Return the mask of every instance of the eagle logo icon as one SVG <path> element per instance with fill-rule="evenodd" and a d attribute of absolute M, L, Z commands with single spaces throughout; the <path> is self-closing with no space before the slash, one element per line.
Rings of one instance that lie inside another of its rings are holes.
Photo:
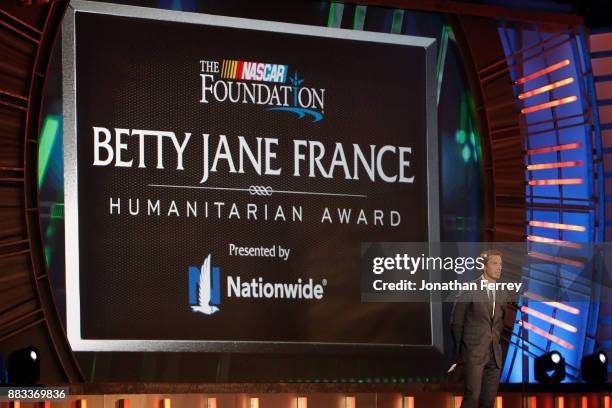
<path fill-rule="evenodd" d="M 198 304 L 190 306 L 194 312 L 199 312 L 207 315 L 211 315 L 220 310 L 218 306 L 212 305 L 210 304 L 211 300 L 212 277 L 211 272 L 211 255 L 209 254 L 205 259 L 200 269 L 200 277 L 198 289 Z"/>

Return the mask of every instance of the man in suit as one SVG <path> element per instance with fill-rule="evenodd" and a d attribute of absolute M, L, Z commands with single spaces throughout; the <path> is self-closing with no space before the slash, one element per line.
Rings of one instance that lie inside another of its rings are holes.
<path fill-rule="evenodd" d="M 456 297 L 451 319 L 452 334 L 455 345 L 455 358 L 454 363 L 463 364 L 464 386 L 464 393 L 461 408 L 493 408 L 495 402 L 503 360 L 500 336 L 503 328 L 504 317 L 507 312 L 506 297 L 503 292 L 490 289 L 483 289 L 480 280 L 484 279 L 490 283 L 495 283 L 500 279 L 502 268 L 502 253 L 493 249 L 482 253 L 484 268 L 481 275 L 475 282 L 479 290 L 471 291 L 463 291 Z"/>

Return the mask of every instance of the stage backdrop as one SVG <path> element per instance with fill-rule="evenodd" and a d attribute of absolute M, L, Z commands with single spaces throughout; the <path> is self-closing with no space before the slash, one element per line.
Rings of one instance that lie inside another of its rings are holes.
<path fill-rule="evenodd" d="M 428 303 L 362 303 L 360 297 L 360 243 L 438 241 L 438 201 L 436 111 L 433 82 L 435 41 L 427 38 L 360 32 L 74 1 L 63 28 L 67 317 L 68 335 L 74 350 L 128 350 L 293 351 L 406 349 L 415 346 L 440 346 L 437 309 Z"/>

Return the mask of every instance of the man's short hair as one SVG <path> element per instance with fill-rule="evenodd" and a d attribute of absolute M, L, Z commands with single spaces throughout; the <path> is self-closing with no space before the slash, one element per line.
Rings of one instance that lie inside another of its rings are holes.
<path fill-rule="evenodd" d="M 489 249 L 491 250 L 486 250 L 482 252 L 479 256 L 479 257 L 484 259 L 484 265 L 488 264 L 488 259 L 492 256 L 496 255 L 501 257 L 499 258 L 503 258 L 503 255 L 501 251 L 494 249 Z"/>

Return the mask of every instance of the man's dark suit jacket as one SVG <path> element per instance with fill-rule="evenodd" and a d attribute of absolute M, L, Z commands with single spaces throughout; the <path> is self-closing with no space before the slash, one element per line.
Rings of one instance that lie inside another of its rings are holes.
<path fill-rule="evenodd" d="M 497 367 L 501 369 L 503 361 L 500 337 L 503 329 L 504 318 L 507 312 L 506 294 L 502 291 L 496 291 L 496 301 L 494 317 L 491 316 L 492 307 L 485 289 L 480 290 L 480 277 L 475 281 L 479 289 L 475 291 L 462 291 L 456 297 L 451 319 L 452 334 L 455 344 L 455 358 L 459 357 L 462 362 L 473 364 L 485 364 L 489 357 L 489 351 L 492 346 Z"/>

